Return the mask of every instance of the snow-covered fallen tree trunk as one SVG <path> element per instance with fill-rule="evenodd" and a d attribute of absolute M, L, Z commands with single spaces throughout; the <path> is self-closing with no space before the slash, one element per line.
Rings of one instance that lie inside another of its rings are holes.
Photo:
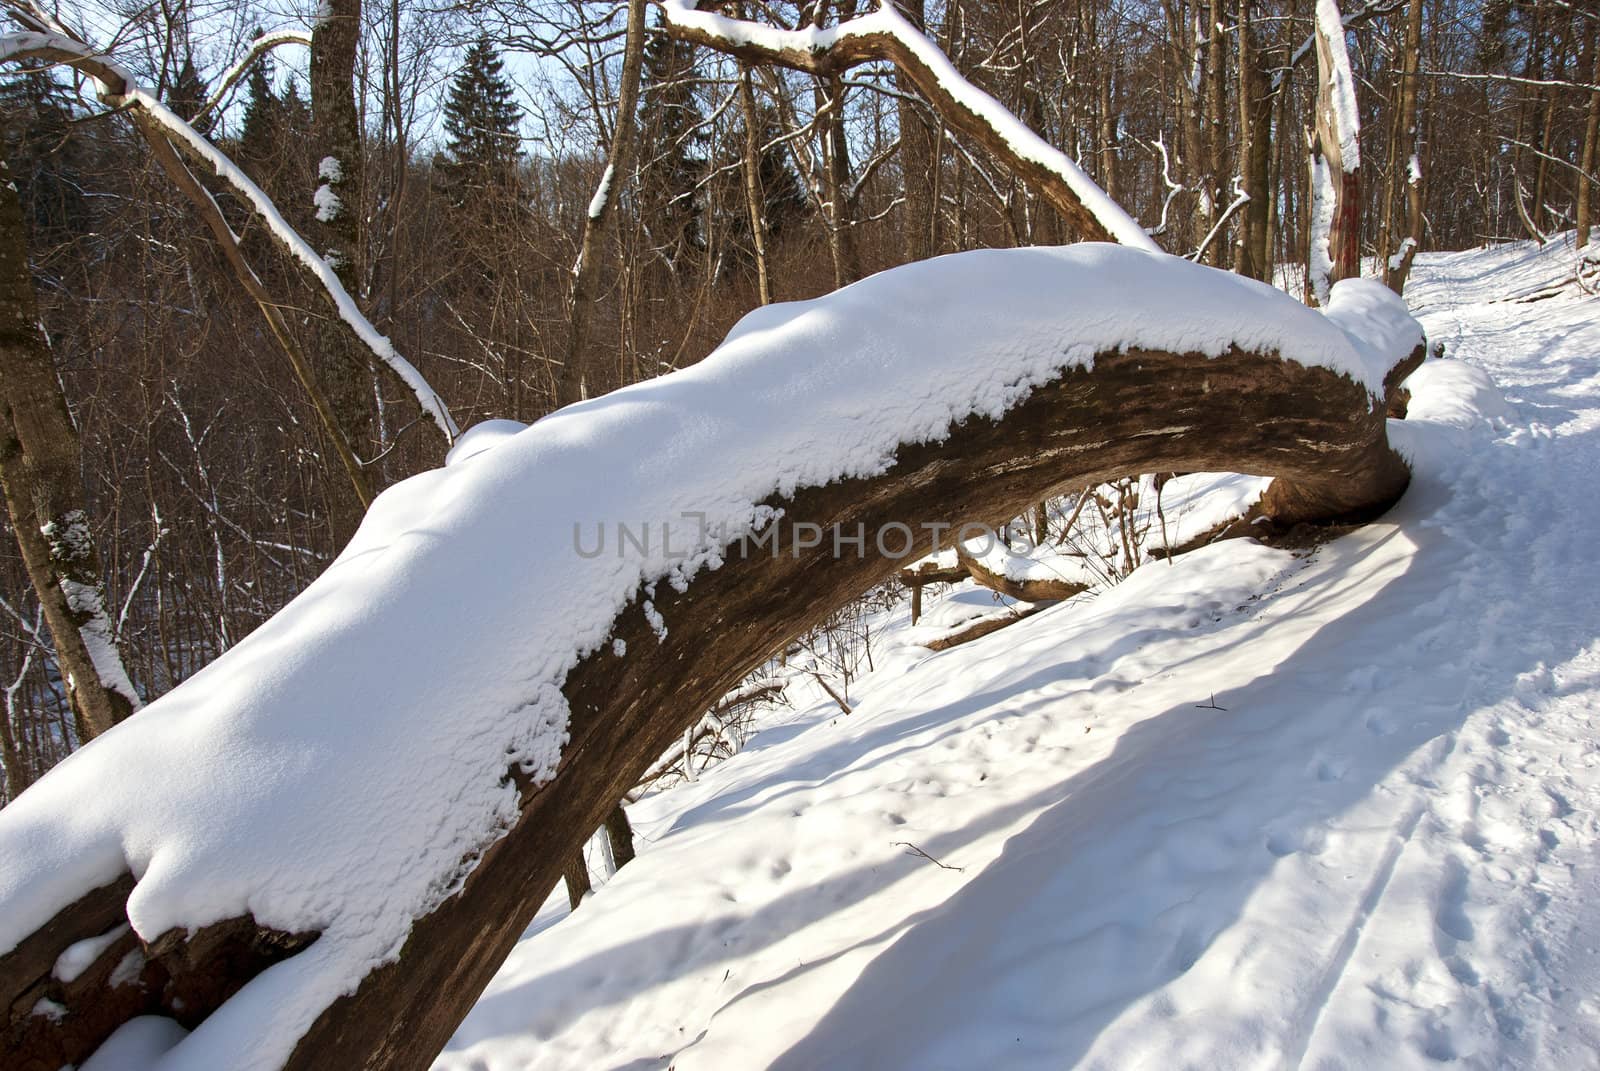
<path fill-rule="evenodd" d="M 1421 332 L 1397 297 L 1374 280 L 1340 283 L 1325 315 L 1249 279 L 1112 244 L 965 253 L 907 265 L 812 302 L 769 306 L 748 315 L 701 365 L 562 410 L 513 435 L 503 423 L 459 442 L 451 464 L 385 491 L 340 559 L 294 602 L 194 678 L 63 762 L 0 814 L 0 979 L 8 1068 L 81 1062 L 123 1019 L 163 1015 L 193 1029 L 159 1064 L 164 1068 L 423 1068 L 449 1037 L 584 840 L 663 752 L 770 653 L 848 600 L 960 534 L 951 524 L 1004 522 L 1054 492 L 1150 471 L 1240 471 L 1276 477 L 1264 517 L 1274 525 L 1376 516 L 1404 490 L 1409 474 L 1386 440 L 1385 399 L 1396 369 L 1420 352 Z"/>

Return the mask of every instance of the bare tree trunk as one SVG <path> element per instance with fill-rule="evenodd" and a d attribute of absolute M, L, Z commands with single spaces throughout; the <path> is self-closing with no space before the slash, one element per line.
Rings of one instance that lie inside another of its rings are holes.
<path fill-rule="evenodd" d="M 1206 132 L 1208 180 L 1208 231 L 1216 225 L 1227 203 L 1228 171 L 1226 151 L 1228 130 L 1225 75 L 1226 53 L 1223 0 L 1209 0 L 1208 40 L 1205 83 L 1206 97 Z M 1219 241 L 1204 256 L 1205 262 L 1217 266 L 1225 266 L 1225 243 Z"/>
<path fill-rule="evenodd" d="M 619 868 L 637 857 L 631 824 L 620 801 L 608 814 L 605 823 L 605 828 L 611 848 L 614 867 Z"/>
<path fill-rule="evenodd" d="M 313 182 L 317 246 L 347 292 L 358 299 L 362 175 L 362 150 L 354 84 L 354 73 L 361 32 L 361 0 L 325 0 L 311 38 L 310 91 L 318 163 Z M 372 404 L 370 355 L 337 320 L 319 320 L 318 345 L 322 362 L 321 376 L 337 423 L 355 452 L 371 451 Z"/>
<path fill-rule="evenodd" d="M 1251 0 L 1241 0 L 1239 7 L 1238 79 L 1241 144 L 1239 155 L 1245 192 L 1251 197 L 1242 214 L 1237 244 L 1238 256 L 1235 266 L 1240 273 L 1261 280 L 1267 280 L 1270 272 L 1268 248 L 1273 115 L 1275 102 L 1268 73 L 1252 22 Z"/>
<path fill-rule="evenodd" d="M 13 532 L 54 642 L 55 655 L 70 696 L 80 744 L 101 733 L 136 710 L 140 702 L 121 660 L 106 607 L 104 583 L 86 511 L 78 434 L 68 410 L 39 319 L 28 261 L 27 240 L 17 188 L 0 158 L 0 479 Z"/>
<path fill-rule="evenodd" d="M 1409 146 L 1410 151 L 1405 172 L 1407 235 L 1400 248 L 1391 255 L 1386 247 L 1380 245 L 1380 253 L 1392 258 L 1384 264 L 1385 283 L 1398 294 L 1402 293 L 1414 258 L 1420 247 L 1424 228 L 1418 88 L 1418 72 L 1423 10 L 1422 0 L 1409 0 L 1401 78 L 1400 108 L 1395 122 L 1402 132 L 1402 143 Z M 1394 167 L 1398 173 L 1398 158 Z"/>
<path fill-rule="evenodd" d="M 905 203 L 903 212 L 902 241 L 904 259 L 909 262 L 932 256 L 934 220 L 937 206 L 934 199 L 936 134 L 913 99 L 917 93 L 916 87 L 904 72 L 896 70 L 896 85 L 903 95 L 897 104 Z M 912 27 L 922 33 L 926 29 L 924 0 L 895 0 L 897 7 Z"/>
<path fill-rule="evenodd" d="M 589 378 L 588 340 L 594 301 L 595 275 L 609 224 L 618 204 L 620 188 L 632 172 L 645 32 L 645 0 L 630 0 L 617 112 L 606 169 L 586 216 L 579 255 L 573 269 L 569 305 L 569 326 L 564 360 L 556 382 L 556 405 L 565 406 L 586 397 Z"/>
<path fill-rule="evenodd" d="M 583 899 L 593 890 L 584 851 L 584 845 L 580 843 L 576 850 L 568 854 L 562 875 L 568 896 L 570 909 L 575 911 L 581 904 Z"/>
<path fill-rule="evenodd" d="M 1579 177 L 1575 212 L 1576 246 L 1581 249 L 1588 244 L 1591 224 L 1591 197 L 1597 153 L 1596 139 L 1600 134 L 1600 90 L 1590 92 L 1587 108 L 1580 168 L 1583 174 Z M 1584 71 L 1591 74 L 1592 84 L 1600 85 L 1600 48 L 1595 41 L 1600 34 L 1600 20 L 1592 19 L 1588 22 L 1584 51 L 1589 61 L 1582 66 Z"/>
<path fill-rule="evenodd" d="M 743 168 L 744 190 L 757 272 L 758 292 L 760 305 L 769 305 L 773 301 L 769 275 L 766 242 L 765 194 L 762 188 L 760 172 L 760 140 L 762 135 L 748 65 L 741 62 L 739 66 L 739 90 L 744 122 L 744 147 Z"/>

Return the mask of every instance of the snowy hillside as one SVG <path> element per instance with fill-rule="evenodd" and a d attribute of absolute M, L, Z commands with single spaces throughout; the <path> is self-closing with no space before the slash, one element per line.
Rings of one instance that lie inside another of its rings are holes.
<path fill-rule="evenodd" d="M 1414 376 L 1412 419 L 1392 436 L 1418 467 L 1412 490 L 1385 520 L 1307 553 L 1233 541 L 1144 569 L 1098 597 L 1080 597 L 969 644 L 936 654 L 910 644 L 904 610 L 879 642 L 875 672 L 852 685 L 849 717 L 829 700 L 775 718 L 737 758 L 632 808 L 641 854 L 570 917 L 554 897 L 439 1060 L 439 1069 L 585 1068 L 1407 1068 L 1451 1061 L 1478 1068 L 1591 1066 L 1600 1047 L 1600 855 L 1600 571 L 1592 544 L 1600 524 L 1600 307 L 1572 283 L 1572 250 L 1516 247 L 1419 257 L 1407 298 L 1448 357 Z"/>

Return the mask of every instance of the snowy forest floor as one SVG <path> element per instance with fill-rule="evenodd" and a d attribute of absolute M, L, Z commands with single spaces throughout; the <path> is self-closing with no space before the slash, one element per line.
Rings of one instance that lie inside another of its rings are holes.
<path fill-rule="evenodd" d="M 829 700 L 773 717 L 739 756 L 632 808 L 641 854 L 569 917 L 559 889 L 438 1061 L 439 1069 L 1062 1068 L 1227 1068 L 1592 1067 L 1600 1057 L 1600 638 L 1600 306 L 1572 283 L 1572 250 L 1521 245 L 1420 257 L 1406 297 L 1446 356 L 1487 370 L 1509 401 L 1492 425 L 1418 442 L 1416 482 L 1384 520 L 1305 553 L 1234 541 L 1146 567 L 1097 597 L 1072 600 L 965 646 L 935 654 L 911 643 L 903 608 L 875 647 L 876 671 L 852 684 L 849 717 Z"/>

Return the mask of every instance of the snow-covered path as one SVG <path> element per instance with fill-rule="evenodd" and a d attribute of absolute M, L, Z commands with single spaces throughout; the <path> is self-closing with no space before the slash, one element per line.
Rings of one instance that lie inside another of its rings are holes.
<path fill-rule="evenodd" d="M 445 1068 L 1160 1068 L 1591 1067 L 1600 1060 L 1600 560 L 1591 544 L 1600 528 L 1600 322 L 1595 301 L 1569 291 L 1526 303 L 1493 300 L 1548 292 L 1571 257 L 1516 248 L 1420 258 L 1408 299 L 1449 355 L 1487 370 L 1511 401 L 1492 427 L 1427 426 L 1469 381 L 1455 365 L 1431 372 L 1450 391 L 1418 392 L 1417 483 L 1390 517 L 1305 555 L 1232 542 L 1147 568 L 1092 602 L 1074 601 L 951 652 L 890 649 L 853 691 L 857 711 L 803 710 L 703 779 L 636 808 L 646 850 L 576 914 L 525 939 L 439 1062 Z"/>

